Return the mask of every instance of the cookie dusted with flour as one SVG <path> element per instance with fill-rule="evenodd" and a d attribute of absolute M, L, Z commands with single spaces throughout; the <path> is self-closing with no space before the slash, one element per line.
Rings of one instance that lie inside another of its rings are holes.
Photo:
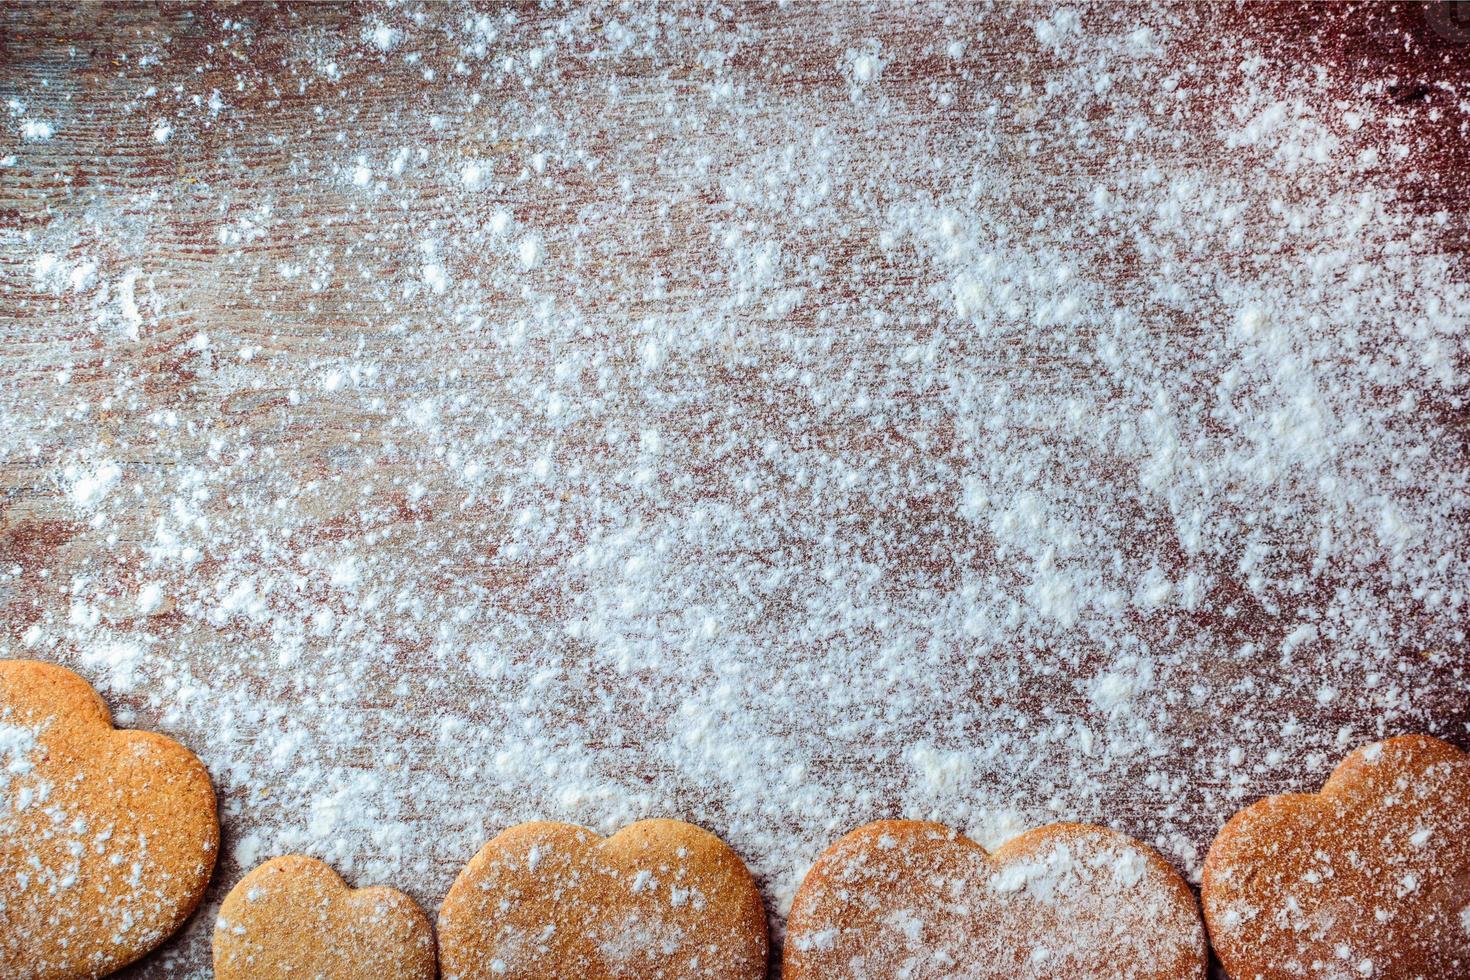
<path fill-rule="evenodd" d="M 215 797 L 207 772 L 193 754 L 173 740 L 154 733 L 114 729 L 108 708 L 86 681 L 68 669 L 35 661 L 0 660 L 0 977 L 17 978 L 91 977 L 111 972 L 145 955 L 181 926 L 198 905 L 214 866 L 219 839 Z"/>
<path fill-rule="evenodd" d="M 783 966 L 784 980 L 929 980 L 992 977 L 1068 980 L 1103 977 L 1136 980 L 1203 980 L 1207 962 L 1204 931 L 1193 894 L 1182 877 L 1153 850 L 1125 835 L 1100 827 L 1061 823 L 1039 828 L 1015 838 L 993 853 L 939 823 L 879 820 L 843 836 L 818 858 L 797 892 L 788 921 Z"/>
<path fill-rule="evenodd" d="M 443 971 L 447 980 L 545 980 L 556 976 L 587 980 L 764 980 L 768 950 L 766 918 L 760 896 L 742 860 L 716 836 L 689 824 L 671 820 L 646 820 L 631 825 L 605 839 L 580 826 L 536 821 L 511 828 L 490 841 L 463 869 L 442 906 L 438 923 Z"/>
<path fill-rule="evenodd" d="M 330 866 L 309 857 L 290 855 L 269 860 L 246 875 L 231 891 L 221 906 L 213 937 L 214 970 L 217 980 L 286 980 L 302 976 L 328 980 L 433 980 L 436 973 L 435 942 L 428 920 L 410 897 L 394 889 L 379 886 L 351 890 Z"/>
<path fill-rule="evenodd" d="M 1437 739 L 1418 735 L 1394 738 L 1356 750 L 1338 766 L 1318 793 L 1271 796 L 1236 814 L 1219 833 L 1208 852 L 1203 872 L 1202 899 L 1211 941 L 1231 978 L 1371 977 L 1440 980 L 1470 977 L 1470 756 Z"/>

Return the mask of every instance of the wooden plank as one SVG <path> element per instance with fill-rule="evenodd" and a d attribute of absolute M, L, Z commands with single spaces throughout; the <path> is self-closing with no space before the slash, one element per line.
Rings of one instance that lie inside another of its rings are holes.
<path fill-rule="evenodd" d="M 477 845 L 509 821 L 548 816 L 608 829 L 643 815 L 685 816 L 718 830 L 752 862 L 777 922 L 806 862 L 853 821 L 928 814 L 986 834 L 1066 815 L 1120 826 L 1192 871 L 1221 819 L 1250 798 L 1314 785 L 1349 745 L 1417 727 L 1466 743 L 1470 685 L 1464 664 L 1467 412 L 1465 254 L 1470 45 L 1440 13 L 1416 6 L 1078 6 L 1075 25 L 1053 6 L 793 4 L 720 7 L 25 4 L 0 4 L 0 351 L 0 651 L 74 665 L 102 689 L 123 723 L 169 732 L 200 752 L 221 791 L 226 847 L 205 911 L 133 976 L 204 973 L 214 908 L 249 865 L 289 848 L 326 858 L 352 879 L 401 886 L 432 911 Z M 1250 426 L 1293 404 L 1231 331 L 1250 288 L 1275 298 L 1325 407 L 1335 463 L 1271 445 L 1293 467 L 1253 486 Z M 1253 147 L 1222 138 L 1276 104 L 1335 148 L 1321 161 L 1279 132 Z M 1025 316 L 966 314 L 955 297 L 988 253 Z M 1169 424 L 1189 435 L 1159 492 L 1145 487 L 1147 426 Z M 1036 593 L 1048 539 L 1058 575 L 1089 601 L 1070 615 Z M 1323 217 L 1358 189 L 1375 200 L 1356 239 Z M 1155 608 L 1118 591 L 1153 567 L 1175 590 Z M 1363 285 L 1332 256 L 1347 253 L 1387 285 Z M 1096 685 L 1138 687 L 1113 714 Z M 1310 488 L 1330 473 L 1367 497 Z M 1416 525 L 1396 546 L 1384 507 Z M 78 486 L 116 465 L 95 501 Z M 1006 531 L 1031 506 L 1036 528 Z"/>

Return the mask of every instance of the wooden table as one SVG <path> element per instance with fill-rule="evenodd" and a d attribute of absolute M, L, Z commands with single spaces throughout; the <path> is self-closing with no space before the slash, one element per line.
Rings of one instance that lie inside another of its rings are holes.
<path fill-rule="evenodd" d="M 949 5 L 757 4 L 667 9 L 305 5 L 6 5 L 0 6 L 0 95 L 12 102 L 0 148 L 0 440 L 0 656 L 37 656 L 77 667 L 108 697 L 122 724 L 167 731 L 202 754 L 221 795 L 226 847 L 204 912 L 131 975 L 206 973 L 213 908 L 248 866 L 286 848 L 324 856 L 355 881 L 397 884 L 432 910 L 477 844 L 509 822 L 547 816 L 609 829 L 646 814 L 684 816 L 721 832 L 759 873 L 776 921 L 806 862 L 852 821 L 905 812 L 996 832 L 1065 815 L 1121 826 L 1192 869 L 1222 817 L 1262 793 L 1315 785 L 1346 744 L 1416 726 L 1466 744 L 1465 591 L 1447 592 L 1432 610 L 1386 565 L 1336 570 L 1285 602 L 1224 561 L 1189 556 L 1160 506 L 1141 496 L 1123 524 L 1091 525 L 1122 556 L 1213 576 L 1194 607 L 1116 620 L 1163 659 L 1147 706 L 1170 720 L 1110 721 L 1095 686 L 1122 657 L 1101 616 L 1039 623 L 1018 550 L 972 513 L 971 447 L 994 416 L 1118 383 L 1096 360 L 1019 334 L 991 349 L 968 326 L 943 238 L 1004 217 L 1014 241 L 1045 242 L 1085 225 L 1083 189 L 1148 171 L 1250 177 L 1211 134 L 1249 84 L 1239 66 L 1254 54 L 1290 101 L 1372 112 L 1382 138 L 1409 150 L 1364 178 L 1410 215 L 1446 217 L 1402 243 L 1410 255 L 1465 257 L 1470 24 L 1419 6 L 1082 7 Z M 1377 592 L 1404 648 L 1365 654 L 1402 689 L 1386 706 L 1328 642 L 1308 642 L 1291 670 L 1278 667 L 1280 642 L 1344 581 Z M 1058 254 L 1112 306 L 1210 344 L 1207 326 L 1162 309 L 1130 241 L 1101 223 Z M 1470 450 L 1464 389 L 1425 397 L 1418 423 L 1439 440 L 1434 461 L 1400 461 L 1448 520 L 1404 547 L 1426 553 L 1465 538 L 1450 476 Z M 1301 719 L 1280 763 L 1232 772 L 1222 761 L 1242 719 Z M 958 607 L 989 590 L 1017 596 L 1020 627 L 997 614 L 961 649 Z M 1119 502 L 1077 472 L 1039 473 L 1040 484 L 1089 504 Z M 1094 477 L 1133 480 L 1128 450 L 1078 457 Z M 1047 94 L 1097 76 L 1106 39 L 1113 73 L 1090 100 Z M 1167 62 L 1135 60 L 1126 44 L 1165 46 Z M 969 377 L 993 404 L 955 407 Z M 1087 348 L 1107 330 L 1078 312 Z M 1018 453 L 1046 453 L 1013 428 Z"/>

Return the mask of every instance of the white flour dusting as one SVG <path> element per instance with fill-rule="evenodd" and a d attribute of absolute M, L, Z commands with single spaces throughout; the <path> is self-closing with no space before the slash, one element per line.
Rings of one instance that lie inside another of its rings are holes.
<path fill-rule="evenodd" d="M 1204 932 L 1191 894 L 1173 872 L 1128 838 L 1087 828 L 1060 828 L 1016 842 L 1021 851 L 992 859 L 969 843 L 950 839 L 945 832 L 890 823 L 846 837 L 826 853 L 794 904 L 788 941 L 794 956 L 791 973 L 837 980 L 968 980 L 1004 976 L 1034 980 L 1110 976 L 1141 978 L 1189 976 L 1203 967 Z"/>
<path fill-rule="evenodd" d="M 127 723 L 165 730 L 202 756 L 222 795 L 221 887 L 267 856 L 298 850 L 437 906 L 461 864 L 499 829 L 534 817 L 583 823 L 604 834 L 643 816 L 683 817 L 719 833 L 752 865 L 778 924 L 806 867 L 836 835 L 876 817 L 938 818 L 988 845 L 1055 818 L 1117 824 L 1195 875 L 1212 832 L 1243 802 L 1282 788 L 1313 788 L 1351 745 L 1412 728 L 1463 738 L 1470 487 L 1466 435 L 1470 286 L 1453 244 L 1464 219 L 1425 202 L 1424 106 L 1395 98 L 1397 79 L 1277 54 L 1219 12 L 1127 7 L 719 8 L 492 10 L 435 5 L 374 8 L 340 31 L 326 9 L 203 11 L 163 27 L 131 21 L 90 56 L 111 89 L 63 72 L 16 94 L 3 193 L 27 220 L 0 228 L 7 316 L 0 451 L 9 470 L 0 570 L 0 656 L 36 656 L 79 668 Z M 213 904 L 159 964 L 202 964 Z M 132 107 L 120 132 L 81 122 L 105 98 Z M 1435 89 L 1427 105 L 1466 126 L 1467 94 Z"/>

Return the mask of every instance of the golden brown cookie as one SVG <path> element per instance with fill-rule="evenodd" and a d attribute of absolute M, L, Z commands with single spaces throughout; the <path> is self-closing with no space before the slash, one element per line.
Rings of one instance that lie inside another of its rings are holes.
<path fill-rule="evenodd" d="M 1445 979 L 1470 977 L 1470 757 L 1436 738 L 1405 735 L 1358 749 L 1337 767 L 1319 793 L 1267 797 L 1235 815 L 1218 834 L 1208 853 L 1203 872 L 1202 900 L 1212 943 L 1231 978 L 1369 977 Z"/>
<path fill-rule="evenodd" d="M 219 839 L 215 796 L 206 770 L 193 754 L 173 740 L 153 733 L 113 729 L 108 708 L 86 681 L 68 669 L 30 660 L 0 660 L 0 975 L 9 978 L 91 977 L 108 973 L 146 954 L 181 926 L 198 905 L 215 863 Z"/>
<path fill-rule="evenodd" d="M 978 844 L 940 824 L 914 821 L 876 821 L 845 835 L 821 855 L 800 886 L 789 916 L 783 960 L 783 980 L 945 980 L 998 977 L 1008 978 L 1202 980 L 1208 955 L 1195 897 L 1182 877 L 1152 849 L 1116 831 L 1088 825 L 1058 823 L 1024 833 L 990 854 Z"/>
<path fill-rule="evenodd" d="M 213 934 L 213 958 L 216 980 L 286 980 L 303 977 L 331 980 L 433 980 L 436 973 L 435 943 L 429 921 L 409 896 L 387 887 L 349 888 L 330 866 L 309 857 L 292 855 L 273 859 L 257 867 L 236 884 L 222 904 Z"/>
<path fill-rule="evenodd" d="M 646 819 L 605 839 L 580 826 L 536 821 L 511 828 L 486 844 L 462 871 L 441 908 L 438 924 L 443 969 L 446 980 L 575 978 L 585 980 L 764 980 L 767 968 L 767 930 L 764 909 L 756 887 L 740 858 L 716 836 L 684 822 Z"/>

